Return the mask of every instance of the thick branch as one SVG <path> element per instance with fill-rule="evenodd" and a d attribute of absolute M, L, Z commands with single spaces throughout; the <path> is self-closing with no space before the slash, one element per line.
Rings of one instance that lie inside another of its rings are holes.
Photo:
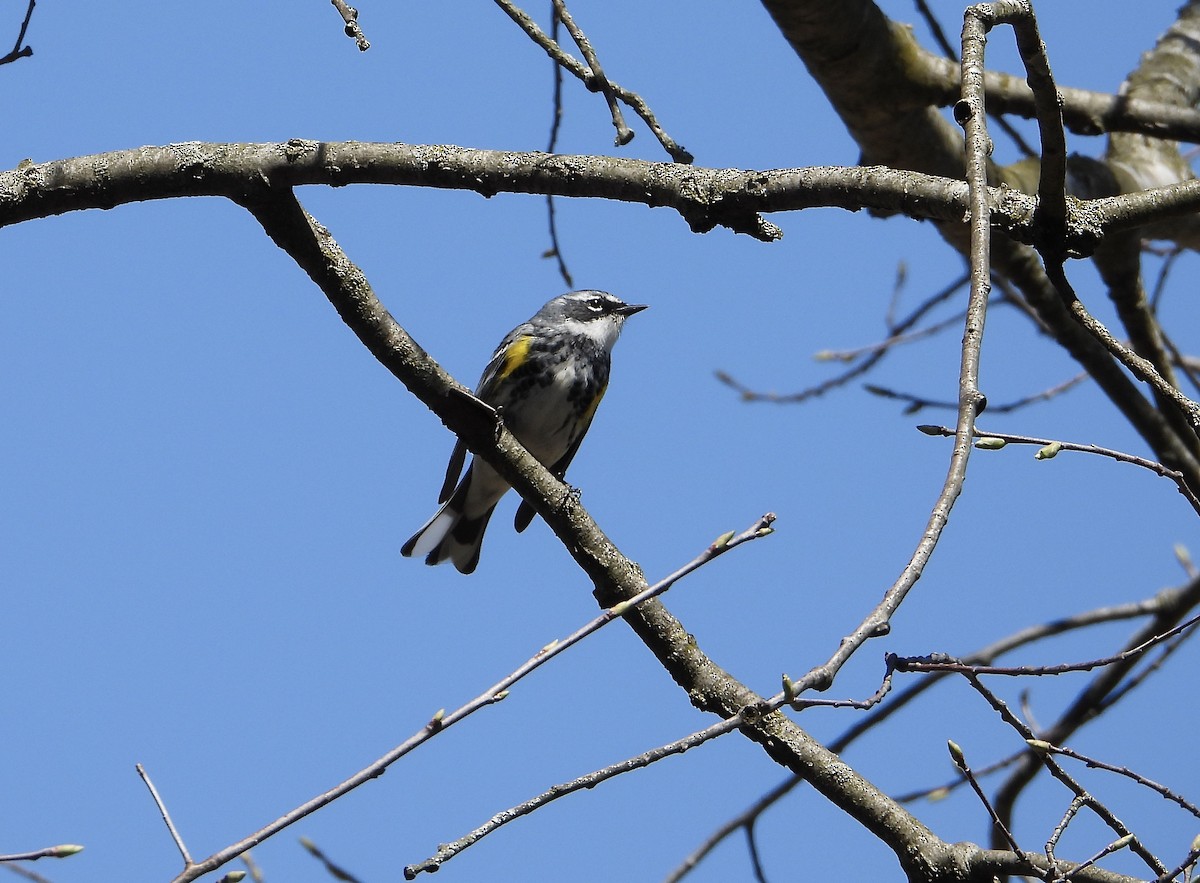
<path fill-rule="evenodd" d="M 260 188 L 266 179 L 278 186 L 386 184 L 469 190 L 488 197 L 501 192 L 600 198 L 676 209 L 698 233 L 720 225 L 764 239 L 779 238 L 779 231 L 756 216 L 760 213 L 828 207 L 904 214 L 914 218 L 944 221 L 960 227 L 969 205 L 964 181 L 882 167 L 818 167 L 759 171 L 709 168 L 599 156 L 574 156 L 393 143 L 291 141 L 280 143 L 231 144 L 194 142 L 134 149 L 21 166 L 0 174 L 0 227 L 84 209 L 107 209 L 134 202 L 189 196 L 222 196 L 236 199 Z M 1200 211 L 1200 182 L 1193 181 L 1148 191 L 1070 204 L 1069 247 L 1086 254 L 1110 232 Z M 1020 240 L 1033 240 L 1034 199 L 1011 189 L 989 188 L 993 224 Z"/>
<path fill-rule="evenodd" d="M 678 164 L 595 156 L 573 156 L 481 150 L 449 146 L 294 140 L 284 143 L 238 144 L 187 143 L 136 149 L 23 166 L 0 174 L 0 226 L 87 208 L 106 208 L 144 200 L 205 195 L 235 198 L 257 191 L 267 179 L 277 186 L 320 184 L 339 186 L 355 183 L 407 185 L 474 191 L 488 197 L 502 192 L 601 198 L 676 209 L 698 233 L 720 225 L 764 239 L 779 238 L 779 231 L 756 215 L 764 206 L 775 212 L 823 206 L 905 213 L 914 217 L 961 221 L 966 209 L 965 183 L 877 168 L 821 168 L 763 171 L 699 168 Z M 1032 200 L 1015 197 L 1005 202 L 1013 223 L 1032 213 Z"/>

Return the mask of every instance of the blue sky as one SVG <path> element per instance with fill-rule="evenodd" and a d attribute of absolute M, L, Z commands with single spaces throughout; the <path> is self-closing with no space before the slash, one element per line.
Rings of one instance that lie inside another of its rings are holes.
<path fill-rule="evenodd" d="M 399 558 L 399 546 L 432 512 L 453 438 L 357 342 L 309 280 L 232 203 L 195 199 L 72 214 L 3 230 L 5 322 L 0 323 L 0 454 L 4 462 L 0 582 L 6 623 L 0 666 L 6 704 L 0 797 L 1 852 L 78 841 L 82 855 L 35 869 L 56 882 L 171 879 L 180 861 L 133 766 L 147 766 L 196 858 L 229 844 L 346 777 L 595 614 L 590 588 L 541 521 L 519 537 L 509 529 L 516 498 L 502 503 L 473 577 Z M 679 585 L 665 600 L 715 660 L 762 693 L 827 658 L 897 576 L 917 541 L 946 469 L 950 443 L 914 432 L 915 423 L 952 421 L 950 413 L 907 414 L 853 386 L 800 407 L 747 404 L 713 378 L 722 369 L 757 389 L 792 392 L 835 372 L 811 354 L 876 342 L 901 261 L 909 307 L 960 275 L 963 263 L 926 224 L 823 209 L 774 217 L 786 237 L 768 245 L 721 230 L 699 237 L 673 212 L 593 201 L 559 202 L 562 243 L 576 282 L 652 306 L 625 326 L 607 399 L 568 477 L 603 530 L 654 579 L 696 556 L 716 535 L 776 511 L 777 534 L 733 553 Z M 2 68 L 6 125 L 0 167 L 175 141 L 377 140 L 543 150 L 550 116 L 550 63 L 493 5 L 359 3 L 371 51 L 358 53 L 328 3 L 39 4 L 27 39 L 36 55 Z M 862 650 L 832 692 L 857 698 L 875 691 L 884 653 L 967 652 L 1024 626 L 1109 603 L 1144 598 L 1183 579 L 1171 546 L 1196 543 L 1195 516 L 1169 483 L 1139 469 L 1078 455 L 1038 464 L 1029 449 L 978 453 L 941 548 L 886 638 Z M 620 623 L 540 670 L 500 705 L 443 734 L 377 780 L 254 851 L 270 882 L 329 879 L 295 841 L 303 834 L 366 882 L 387 880 L 502 809 L 551 786 L 708 725 Z M 613 79 L 641 93 L 700 165 L 761 168 L 854 163 L 858 151 L 759 5 L 587 3 L 571 5 Z M 300 198 L 363 269 L 398 321 L 457 379 L 472 385 L 502 334 L 564 288 L 549 260 L 542 199 L 360 186 L 301 190 Z M 512 825 L 442 868 L 439 880 L 660 878 L 717 825 L 784 777 L 760 750 L 735 735 L 587 792 Z M 962 684 L 950 684 L 845 755 L 882 788 L 901 793 L 950 778 L 945 739 L 958 740 L 976 767 L 1016 749 L 1016 741 Z M 1187 721 L 1174 713 L 1197 657 L 1188 649 L 1105 722 L 1081 733 L 1074 745 L 1197 796 L 1200 772 L 1179 764 Z M 1171 19 L 1175 4 L 1155 3 L 1131 19 L 1124 3 L 1088 3 L 1088 38 L 1078 32 L 1079 4 L 1043 4 L 1042 31 L 1062 84 L 1111 91 Z M 798 791 L 758 827 L 771 879 L 830 879 L 853 853 L 864 873 L 899 874 L 889 853 L 810 792 Z M 1075 366 L 1017 316 L 999 309 L 989 318 L 981 386 L 996 404 L 1071 377 Z M 1146 453 L 1139 440 L 1092 388 L 981 425 Z M 872 381 L 937 399 L 956 394 L 958 330 L 890 356 Z M 569 81 L 560 151 L 665 159 L 646 129 L 618 151 L 603 100 Z M 1185 852 L 1195 824 L 1118 781 L 1089 780 L 1170 859 Z M 916 810 L 945 840 L 986 839 L 983 811 L 969 796 Z M 1125 624 L 1025 652 L 1023 663 L 1091 658 L 1112 651 L 1131 628 Z M 1042 783 L 1024 802 L 1021 833 L 1036 849 L 1068 802 L 1062 791 Z M 1195 257 L 1182 258 L 1167 294 L 1168 323 L 1193 328 Z M 723 847 L 692 879 L 746 879 L 750 869 L 740 839 Z M 1034 711 L 1045 721 L 1086 682 L 1081 677 L 1031 684 Z M 834 738 L 855 713 L 812 710 L 801 721 L 820 738 Z M 1092 269 L 1073 265 L 1075 287 L 1103 320 L 1111 317 Z M 1108 840 L 1083 828 L 1070 845 L 1081 858 Z M 1008 33 L 990 40 L 999 65 L 1015 71 Z M 7 0 L 0 32 L 15 34 L 25 4 Z M 936 3 L 949 34 L 959 32 L 959 5 Z M 1071 137 L 1072 150 L 1097 155 L 1103 141 Z M 908 4 L 889 3 L 889 14 L 914 21 Z"/>

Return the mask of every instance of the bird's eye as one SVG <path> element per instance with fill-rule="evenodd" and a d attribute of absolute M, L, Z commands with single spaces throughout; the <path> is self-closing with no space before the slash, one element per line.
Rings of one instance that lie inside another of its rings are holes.
<path fill-rule="evenodd" d="M 605 308 L 605 300 L 600 297 L 592 297 L 587 304 L 588 308 L 595 312 L 602 312 Z"/>

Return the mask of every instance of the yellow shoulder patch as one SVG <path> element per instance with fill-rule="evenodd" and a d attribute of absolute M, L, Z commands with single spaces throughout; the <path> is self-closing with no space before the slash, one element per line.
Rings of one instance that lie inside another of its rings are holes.
<path fill-rule="evenodd" d="M 533 338 L 527 335 L 518 338 L 508 346 L 504 354 L 503 361 L 497 374 L 497 380 L 505 380 L 526 361 L 530 350 Z"/>

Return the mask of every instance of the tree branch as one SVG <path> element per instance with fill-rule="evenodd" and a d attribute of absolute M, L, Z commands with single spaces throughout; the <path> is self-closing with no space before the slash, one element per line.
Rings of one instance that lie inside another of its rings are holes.
<path fill-rule="evenodd" d="M 25 16 L 20 28 L 12 50 L 0 57 L 0 65 L 11 63 L 21 58 L 32 56 L 33 52 L 31 47 L 23 44 L 37 0 L 29 0 Z"/>
<path fill-rule="evenodd" d="M 370 44 L 358 23 L 358 10 L 348 5 L 347 0 L 331 0 L 332 5 L 337 9 L 345 24 L 345 34 L 355 40 L 358 49 L 364 53 L 370 48 Z"/>

